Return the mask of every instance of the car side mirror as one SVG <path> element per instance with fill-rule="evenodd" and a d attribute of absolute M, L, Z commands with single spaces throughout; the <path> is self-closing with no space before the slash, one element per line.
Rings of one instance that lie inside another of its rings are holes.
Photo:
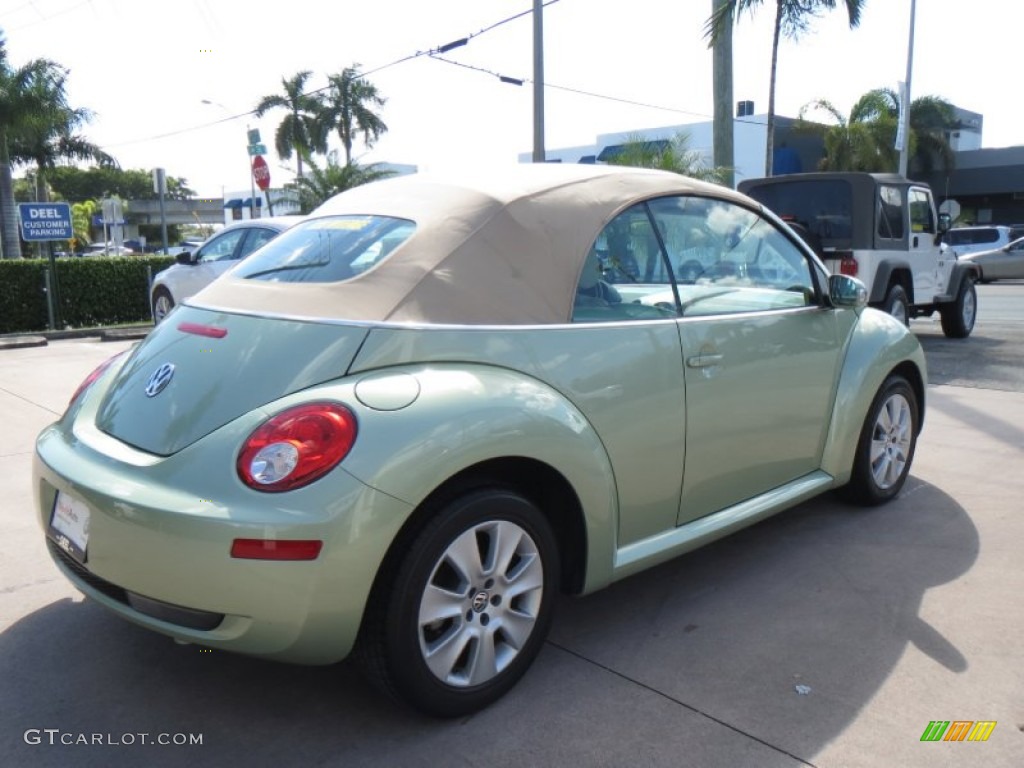
<path fill-rule="evenodd" d="M 856 309 L 867 305 L 867 291 L 865 285 L 859 280 L 847 275 L 835 274 L 829 276 L 829 294 L 831 302 L 835 307 L 849 308 Z"/>
<path fill-rule="evenodd" d="M 952 220 L 949 213 L 942 212 L 938 214 L 938 233 L 941 235 L 948 231 L 951 227 Z"/>
<path fill-rule="evenodd" d="M 193 262 L 191 253 L 186 251 L 187 252 L 179 252 L 176 256 L 176 261 L 178 264 L 191 265 Z"/>

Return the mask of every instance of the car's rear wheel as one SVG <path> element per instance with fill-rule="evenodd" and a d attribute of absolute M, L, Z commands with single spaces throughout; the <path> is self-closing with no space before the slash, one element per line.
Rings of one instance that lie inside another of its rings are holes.
<path fill-rule="evenodd" d="M 905 289 L 899 284 L 895 284 L 890 287 L 886 297 L 883 310 L 905 325 L 909 325 L 909 302 Z"/>
<path fill-rule="evenodd" d="M 513 686 L 533 662 L 549 630 L 559 574 L 557 542 L 545 517 L 533 503 L 513 490 L 497 487 L 471 491 L 444 505 L 411 543 L 392 580 L 375 590 L 366 614 L 359 655 L 371 680 L 416 709 L 432 716 L 453 717 L 475 712 L 498 699 Z"/>
<path fill-rule="evenodd" d="M 851 479 L 845 490 L 848 497 L 861 504 L 876 505 L 889 501 L 899 493 L 909 473 L 914 456 L 919 428 L 919 405 L 913 388 L 904 376 L 892 375 L 885 381 L 873 400 L 860 435 Z"/>
<path fill-rule="evenodd" d="M 944 334 L 951 338 L 966 338 L 972 331 L 975 323 L 977 306 L 977 296 L 974 282 L 969 277 L 965 277 L 961 283 L 956 300 L 949 304 L 944 305 L 940 310 L 941 323 Z"/>
<path fill-rule="evenodd" d="M 174 307 L 175 303 L 169 291 L 165 288 L 161 286 L 156 289 L 153 294 L 153 317 L 156 324 L 161 323 Z"/>

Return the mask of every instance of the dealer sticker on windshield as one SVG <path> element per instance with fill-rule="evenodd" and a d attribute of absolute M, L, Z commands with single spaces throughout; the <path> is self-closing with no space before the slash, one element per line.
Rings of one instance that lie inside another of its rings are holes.
<path fill-rule="evenodd" d="M 63 492 L 58 491 L 49 527 L 49 535 L 61 548 L 79 562 L 85 562 L 89 532 L 90 512 L 85 504 Z"/>

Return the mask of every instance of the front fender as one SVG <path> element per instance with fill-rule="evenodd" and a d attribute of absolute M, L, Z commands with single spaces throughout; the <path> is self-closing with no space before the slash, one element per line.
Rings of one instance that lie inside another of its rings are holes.
<path fill-rule="evenodd" d="M 428 366 L 400 366 L 354 377 L 352 407 L 357 416 L 359 433 L 351 453 L 344 460 L 344 469 L 371 487 L 417 507 L 441 484 L 461 471 L 485 461 L 509 457 L 525 457 L 540 461 L 562 474 L 575 491 L 583 511 L 587 542 L 586 592 L 610 582 L 618 525 L 617 490 L 610 460 L 599 437 L 580 411 L 558 392 L 534 378 L 510 370 L 478 364 L 432 364 Z M 397 390 L 407 393 L 397 402 L 371 394 Z M 397 409 L 396 403 L 412 399 Z"/>
<path fill-rule="evenodd" d="M 954 298 L 958 296 L 963 279 L 970 279 L 976 282 L 982 278 L 982 272 L 978 264 L 968 261 L 957 261 L 954 265 L 950 277 L 948 294 Z"/>
<path fill-rule="evenodd" d="M 887 376 L 901 364 L 908 363 L 914 366 L 920 374 L 922 399 L 919 405 L 919 427 L 923 422 L 925 404 L 923 398 L 927 383 L 925 356 L 918 340 L 906 327 L 886 313 L 865 307 L 852 329 L 834 401 L 831 423 L 823 454 L 822 469 L 834 477 L 837 486 L 845 484 L 851 476 L 857 444 L 872 401 Z"/>

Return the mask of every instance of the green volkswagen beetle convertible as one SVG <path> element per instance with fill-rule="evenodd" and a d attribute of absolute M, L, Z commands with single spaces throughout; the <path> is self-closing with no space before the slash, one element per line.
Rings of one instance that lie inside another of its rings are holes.
<path fill-rule="evenodd" d="M 82 383 L 63 417 L 39 435 L 33 474 L 38 513 L 55 564 L 84 594 L 130 621 L 185 642 L 290 662 L 327 665 L 352 654 L 381 687 L 423 712 L 452 717 L 488 705 L 513 686 L 536 657 L 550 626 L 557 593 L 587 594 L 836 487 L 868 505 L 894 498 L 907 478 L 924 412 L 926 365 L 916 338 L 891 317 L 866 307 L 862 284 L 827 270 L 782 221 L 741 194 L 664 172 L 592 166 L 526 165 L 484 174 L 402 177 L 359 187 L 335 198 L 180 306 L 137 347 L 106 362 Z"/>

